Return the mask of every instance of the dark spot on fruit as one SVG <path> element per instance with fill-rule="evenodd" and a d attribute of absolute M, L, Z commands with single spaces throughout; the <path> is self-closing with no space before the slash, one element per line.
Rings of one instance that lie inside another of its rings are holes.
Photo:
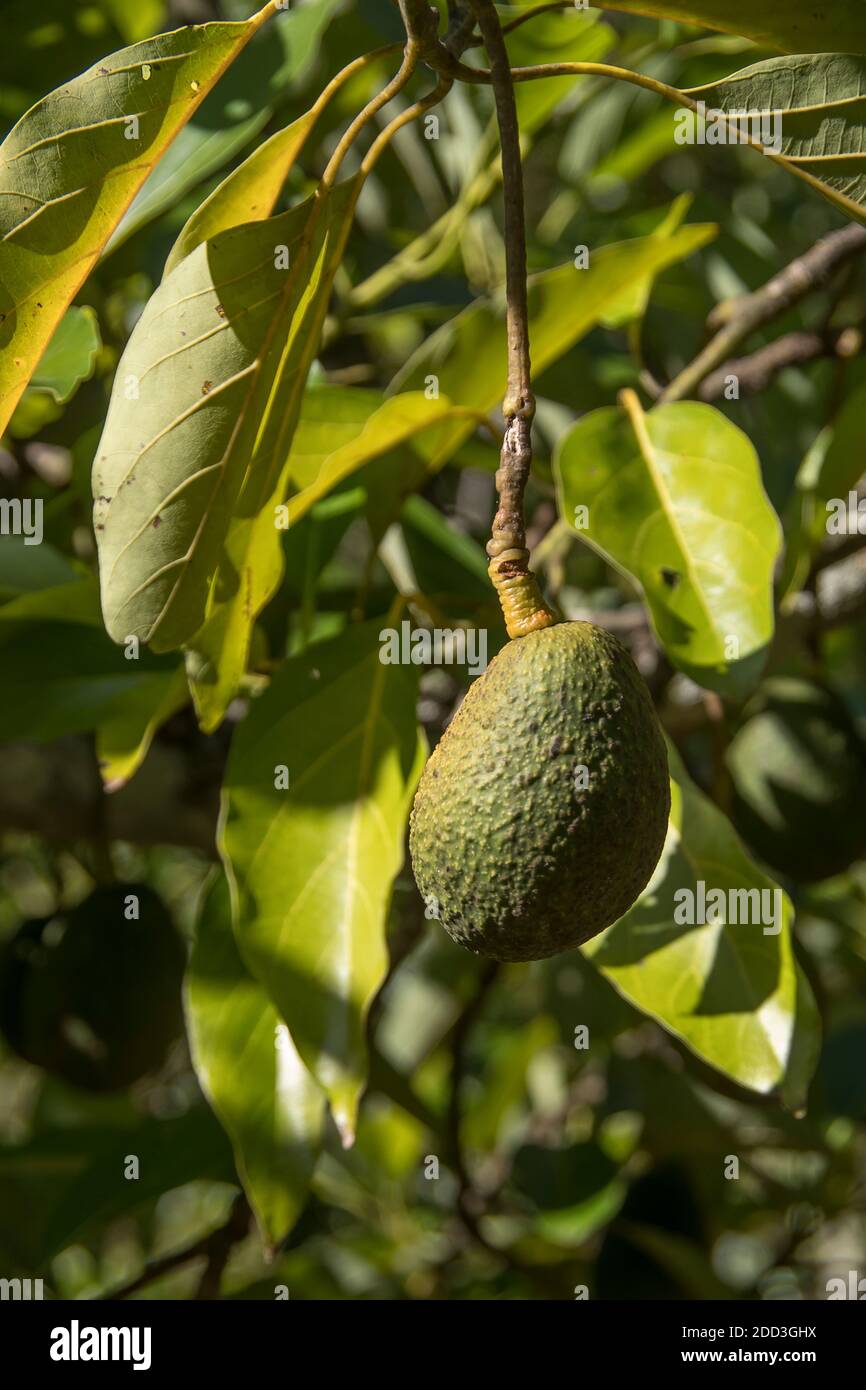
<path fill-rule="evenodd" d="M 679 572 L 667 567 L 661 567 L 660 573 L 663 581 L 667 587 L 673 590 L 677 587 L 680 582 L 682 577 Z"/>

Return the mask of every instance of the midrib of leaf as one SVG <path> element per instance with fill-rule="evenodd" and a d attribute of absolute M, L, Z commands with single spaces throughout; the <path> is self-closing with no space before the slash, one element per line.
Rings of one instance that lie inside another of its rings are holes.
<path fill-rule="evenodd" d="M 706 601 L 702 586 L 694 569 L 690 551 L 680 527 L 668 489 L 655 459 L 655 448 L 650 437 L 643 412 L 638 407 L 628 414 L 628 420 L 636 439 L 641 454 L 647 467 L 662 509 L 676 541 L 700 607 L 710 630 L 718 637 L 715 621 Z"/>

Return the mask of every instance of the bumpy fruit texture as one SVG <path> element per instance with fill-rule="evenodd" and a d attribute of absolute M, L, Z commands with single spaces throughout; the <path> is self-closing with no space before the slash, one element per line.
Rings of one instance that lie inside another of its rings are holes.
<path fill-rule="evenodd" d="M 182 1030 L 181 980 L 185 963 L 185 949 L 162 903 L 147 886 L 135 884 L 119 884 L 98 889 L 72 910 L 52 918 L 27 920 L 6 946 L 0 966 L 0 1027 L 8 1043 L 25 1059 L 85 1090 L 109 1091 L 125 1087 L 162 1064 L 168 1047 Z M 128 920 L 124 912 L 129 895 L 138 897 L 139 920 Z"/>
<path fill-rule="evenodd" d="M 739 834 L 770 867 L 799 882 L 815 882 L 842 872 L 866 850 L 866 750 L 843 703 L 836 694 L 813 682 L 792 678 L 777 678 L 767 681 L 745 712 L 746 719 L 729 746 L 727 758 L 734 786 L 732 817 Z"/>
<path fill-rule="evenodd" d="M 540 959 L 580 945 L 623 915 L 650 879 L 664 844 L 671 800 L 665 744 L 649 694 L 627 651 L 612 635 L 588 622 L 561 623 L 509 642 L 472 686 L 424 770 L 411 817 L 410 849 L 418 889 L 453 939 L 477 953 L 507 962 Z"/>

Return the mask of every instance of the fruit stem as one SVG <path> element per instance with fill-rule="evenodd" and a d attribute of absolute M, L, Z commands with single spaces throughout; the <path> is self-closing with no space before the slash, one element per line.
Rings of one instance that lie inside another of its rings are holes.
<path fill-rule="evenodd" d="M 559 621 L 543 599 L 538 583 L 530 569 L 523 510 L 524 493 L 532 461 L 531 426 L 536 407 L 531 382 L 526 272 L 526 249 L 522 168 L 519 127 L 510 65 L 500 22 L 492 0 L 470 0 L 488 54 L 500 136 L 504 203 L 506 274 L 507 389 L 503 405 L 505 426 L 496 485 L 500 501 L 487 546 L 489 576 L 499 597 L 509 638 L 516 638 Z"/>

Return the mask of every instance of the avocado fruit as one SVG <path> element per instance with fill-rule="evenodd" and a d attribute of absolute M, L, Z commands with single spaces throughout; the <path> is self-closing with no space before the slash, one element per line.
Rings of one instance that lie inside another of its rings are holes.
<path fill-rule="evenodd" d="M 116 884 L 98 888 L 72 910 L 25 921 L 5 946 L 0 963 L 0 1030 L 8 1044 L 23 1058 L 79 1088 L 105 1093 L 126 1087 L 161 1066 L 168 1048 L 182 1030 L 181 984 L 187 953 L 164 905 L 153 891 L 142 884 Z M 138 919 L 128 919 L 126 912 L 130 895 L 138 899 Z"/>
<path fill-rule="evenodd" d="M 609 632 L 589 622 L 561 622 L 508 642 L 470 689 L 425 767 L 415 798 L 410 825 L 410 850 L 416 883 L 429 909 L 455 941 L 478 954 L 503 961 L 535 961 L 578 946 L 624 915 L 648 882 L 660 857 L 667 830 L 670 790 L 665 744 L 650 695 L 627 650 Z"/>
<path fill-rule="evenodd" d="M 739 835 L 772 870 L 801 883 L 816 882 L 841 873 L 866 852 L 866 750 L 843 701 L 833 690 L 813 681 L 792 677 L 769 678 L 744 711 L 744 720 L 728 747 L 727 762 L 733 785 L 731 816 Z"/>

